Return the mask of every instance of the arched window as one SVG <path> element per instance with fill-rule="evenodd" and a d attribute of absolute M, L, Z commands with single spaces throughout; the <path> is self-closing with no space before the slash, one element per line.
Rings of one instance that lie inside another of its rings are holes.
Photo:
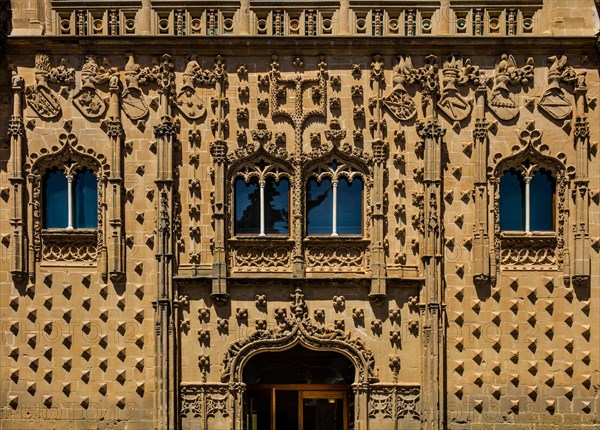
<path fill-rule="evenodd" d="M 257 235 L 261 236 L 272 235 L 289 235 L 289 192 L 290 186 L 289 179 L 286 173 L 276 166 L 268 165 L 263 161 L 255 165 L 246 167 L 234 176 L 234 233 L 238 235 Z"/>
<path fill-rule="evenodd" d="M 534 166 L 523 172 L 513 168 L 504 172 L 500 180 L 500 197 L 499 201 L 500 217 L 500 230 L 505 231 L 523 231 L 528 233 L 532 231 L 554 231 L 554 212 L 556 188 L 556 181 L 550 172 L 542 168 L 538 169 Z"/>
<path fill-rule="evenodd" d="M 54 167 L 43 176 L 43 221 L 44 228 L 58 228 L 67 229 L 82 228 L 93 229 L 98 227 L 98 200 L 97 179 L 94 173 L 85 167 L 72 173 L 66 173 Z"/>
<path fill-rule="evenodd" d="M 345 235 L 362 235 L 363 181 L 360 173 L 346 164 L 339 164 L 335 161 L 327 166 L 320 166 L 311 173 L 307 182 L 306 194 L 307 230 L 307 235 L 328 235 L 332 236 Z"/>

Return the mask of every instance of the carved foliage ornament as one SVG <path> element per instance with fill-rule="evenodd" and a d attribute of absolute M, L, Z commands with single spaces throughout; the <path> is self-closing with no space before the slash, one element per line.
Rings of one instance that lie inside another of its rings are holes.
<path fill-rule="evenodd" d="M 412 387 L 388 385 L 375 385 L 369 391 L 369 398 L 368 415 L 370 419 L 387 420 L 420 420 L 419 406 L 420 396 L 420 387 Z"/>
<path fill-rule="evenodd" d="M 330 329 L 316 324 L 308 319 L 308 314 L 301 289 L 297 289 L 291 296 L 291 310 L 295 317 L 285 319 L 284 323 L 275 328 L 256 331 L 249 336 L 232 343 L 228 348 L 223 361 L 223 369 L 221 380 L 230 384 L 241 382 L 243 366 L 251 356 L 263 350 L 278 350 L 287 349 L 295 345 L 300 344 L 310 349 L 336 351 L 348 357 L 353 363 L 356 369 L 356 382 L 369 383 L 375 378 L 374 371 L 375 362 L 373 354 L 360 338 L 351 338 L 350 333 L 345 333 L 341 330 Z"/>

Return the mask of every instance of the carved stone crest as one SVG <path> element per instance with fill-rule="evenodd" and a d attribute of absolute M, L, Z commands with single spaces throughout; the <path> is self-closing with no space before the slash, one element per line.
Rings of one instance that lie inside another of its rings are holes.
<path fill-rule="evenodd" d="M 146 116 L 148 112 L 148 108 L 145 102 L 142 91 L 139 87 L 138 75 L 141 69 L 140 65 L 135 63 L 133 56 L 130 56 L 125 68 L 125 72 L 126 86 L 121 96 L 122 108 L 126 115 L 133 121 L 139 120 Z"/>
<path fill-rule="evenodd" d="M 383 102 L 393 116 L 397 119 L 403 121 L 409 120 L 415 116 L 417 111 L 416 106 L 412 98 L 407 92 L 404 85 L 406 81 L 412 82 L 411 75 L 414 71 L 410 57 L 399 57 L 399 61 L 395 69 L 395 74 L 393 79 L 394 87 L 390 95 L 384 98 Z"/>
<path fill-rule="evenodd" d="M 100 96 L 94 84 L 107 82 L 111 74 L 116 73 L 116 70 L 108 70 L 99 67 L 92 57 L 88 57 L 82 69 L 81 75 L 82 77 L 82 86 L 73 97 L 73 103 L 83 115 L 89 118 L 98 118 L 104 115 L 107 108 L 107 104 Z"/>
<path fill-rule="evenodd" d="M 495 69 L 494 83 L 492 88 L 491 95 L 488 99 L 488 106 L 497 117 L 503 120 L 509 120 L 517 116 L 519 112 L 519 106 L 515 95 L 511 93 L 507 85 L 509 84 L 516 85 L 527 85 L 530 80 L 533 79 L 533 60 L 530 56 L 527 61 L 525 66 L 518 69 L 515 58 L 511 55 L 503 54 Z"/>
<path fill-rule="evenodd" d="M 39 84 L 34 87 L 28 87 L 25 92 L 28 105 L 41 117 L 47 119 L 51 119 L 61 114 L 62 111 L 59 102 L 53 94 L 50 88 L 43 84 Z"/>
<path fill-rule="evenodd" d="M 479 68 L 471 65 L 470 60 L 464 60 L 453 56 L 444 62 L 443 75 L 443 87 L 441 91 L 441 96 L 437 103 L 439 108 L 450 118 L 456 121 L 460 121 L 466 118 L 470 113 L 472 108 L 470 100 L 461 95 L 457 87 L 459 85 L 464 85 L 471 81 L 478 84 L 480 79 Z"/>
<path fill-rule="evenodd" d="M 36 82 L 35 86 L 26 88 L 25 94 L 28 105 L 41 117 L 45 119 L 52 119 L 61 114 L 62 110 L 58 100 L 48 86 L 48 82 L 67 84 L 74 82 L 74 70 L 66 67 L 63 60 L 58 68 L 51 68 L 49 58 L 46 54 L 37 54 L 35 60 L 35 65 L 36 69 L 35 76 Z"/>
<path fill-rule="evenodd" d="M 576 80 L 577 76 L 571 67 L 566 67 L 567 57 L 563 55 L 559 58 L 555 56 L 548 57 L 549 64 L 548 79 L 549 85 L 538 104 L 538 106 L 541 110 L 552 118 L 558 120 L 564 120 L 570 116 L 573 108 L 572 103 L 568 100 L 564 91 L 560 86 L 560 81 L 568 82 L 572 82 Z"/>

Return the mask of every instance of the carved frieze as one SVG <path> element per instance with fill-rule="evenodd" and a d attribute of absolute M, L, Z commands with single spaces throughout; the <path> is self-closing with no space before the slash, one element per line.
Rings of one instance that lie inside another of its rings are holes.
<path fill-rule="evenodd" d="M 390 420 L 421 420 L 421 415 L 419 411 L 420 393 L 420 386 L 380 385 L 378 384 L 371 387 L 369 391 L 368 408 L 369 418 L 383 421 Z"/>
<path fill-rule="evenodd" d="M 239 244 L 231 244 L 230 262 L 232 270 L 236 272 L 255 272 L 259 269 L 267 269 L 274 272 L 285 271 L 289 269 L 291 257 L 291 245 L 279 245 L 275 243 L 268 245 L 261 243 L 257 243 Z"/>
<path fill-rule="evenodd" d="M 331 243 L 321 242 L 317 244 L 310 243 L 306 248 L 307 271 L 314 272 L 328 271 L 345 272 L 350 272 L 363 271 L 366 266 L 367 255 L 366 254 L 367 249 L 365 245 L 360 243 L 355 245 L 337 243 Z"/>

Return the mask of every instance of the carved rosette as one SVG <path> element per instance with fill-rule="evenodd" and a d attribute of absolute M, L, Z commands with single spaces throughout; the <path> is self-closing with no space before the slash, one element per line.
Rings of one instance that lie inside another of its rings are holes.
<path fill-rule="evenodd" d="M 475 140 L 477 140 L 481 141 L 486 139 L 488 135 L 488 128 L 489 124 L 483 119 L 478 118 L 475 123 L 475 127 L 473 131 L 473 136 Z"/>

